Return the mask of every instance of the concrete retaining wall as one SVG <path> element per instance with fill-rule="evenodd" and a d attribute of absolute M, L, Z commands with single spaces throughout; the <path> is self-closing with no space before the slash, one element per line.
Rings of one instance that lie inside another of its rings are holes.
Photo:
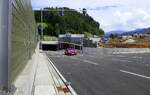
<path fill-rule="evenodd" d="M 83 48 L 84 52 L 91 52 L 89 53 L 93 52 L 98 53 L 104 53 L 102 54 L 108 53 L 112 54 L 113 52 L 113 54 L 126 53 L 150 53 L 150 49 L 148 48 Z"/>

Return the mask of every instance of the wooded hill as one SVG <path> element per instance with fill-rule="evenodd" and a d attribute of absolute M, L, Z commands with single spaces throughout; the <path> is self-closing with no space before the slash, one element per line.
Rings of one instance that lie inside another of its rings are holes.
<path fill-rule="evenodd" d="M 72 33 L 75 34 L 82 34 L 91 35 L 91 34 L 100 36 L 104 34 L 104 31 L 100 28 L 100 24 L 93 19 L 92 17 L 87 14 L 88 15 L 85 15 L 73 9 L 71 9 L 64 7 L 63 10 L 65 11 L 61 11 L 62 8 L 46 8 L 42 11 L 43 17 L 43 23 L 41 23 L 41 12 L 40 10 L 36 10 L 34 11 L 36 20 L 38 26 L 39 32 L 41 28 L 40 27 L 41 25 L 44 26 L 44 35 L 58 36 L 58 34 Z"/>

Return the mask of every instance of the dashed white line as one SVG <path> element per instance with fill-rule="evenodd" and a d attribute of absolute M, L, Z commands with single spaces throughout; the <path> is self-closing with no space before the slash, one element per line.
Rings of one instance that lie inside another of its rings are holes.
<path fill-rule="evenodd" d="M 150 79 L 150 77 L 143 75 L 131 72 L 123 70 L 119 70 L 124 73 L 125 73 L 136 76 L 143 78 Z"/>
<path fill-rule="evenodd" d="M 133 57 L 133 58 L 138 59 L 142 59 L 142 57 L 134 56 Z"/>
<path fill-rule="evenodd" d="M 100 64 L 87 60 L 83 60 L 83 62 L 89 63 L 94 65 L 98 65 Z"/>
<path fill-rule="evenodd" d="M 150 66 L 149 64 L 145 64 L 145 66 Z"/>
<path fill-rule="evenodd" d="M 83 61 L 83 62 L 95 65 L 99 65 L 100 64 L 87 60 L 83 59 L 85 60 L 82 60 L 76 57 L 72 57 L 72 59 L 79 60 L 79 61 Z"/>
<path fill-rule="evenodd" d="M 116 56 L 119 57 L 124 57 L 126 56 L 120 55 Z"/>
<path fill-rule="evenodd" d="M 89 57 L 96 58 L 95 56 L 89 55 L 85 55 Z"/>
<path fill-rule="evenodd" d="M 126 60 L 122 60 L 118 59 L 118 61 L 125 62 L 131 62 L 133 61 Z"/>
<path fill-rule="evenodd" d="M 128 63 L 132 62 L 132 61 L 119 59 L 113 58 L 115 59 L 110 59 L 113 61 L 117 61 L 124 62 L 128 62 Z"/>

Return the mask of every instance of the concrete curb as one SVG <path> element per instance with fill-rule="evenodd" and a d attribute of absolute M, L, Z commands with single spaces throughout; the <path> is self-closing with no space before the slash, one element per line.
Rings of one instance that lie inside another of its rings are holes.
<path fill-rule="evenodd" d="M 35 76 L 37 68 L 38 62 L 39 52 L 38 45 L 37 48 L 36 47 L 35 52 L 32 57 L 28 62 L 23 70 L 17 78 L 13 83 L 15 91 L 10 95 L 33 95 L 34 86 Z"/>
<path fill-rule="evenodd" d="M 69 83 L 63 76 L 59 71 L 51 60 L 47 55 L 46 53 L 46 55 L 48 59 L 48 60 L 52 66 L 55 70 L 56 72 L 62 80 L 66 86 L 67 86 L 70 91 L 72 95 L 77 95 L 77 94 L 74 89 L 73 89 Z"/>

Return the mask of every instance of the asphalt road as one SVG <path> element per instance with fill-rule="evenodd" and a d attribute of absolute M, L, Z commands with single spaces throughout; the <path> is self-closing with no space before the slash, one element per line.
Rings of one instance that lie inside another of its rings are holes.
<path fill-rule="evenodd" d="M 133 53 L 129 54 L 129 53 L 122 54 L 122 53 L 115 54 L 110 50 L 112 49 L 88 49 L 83 52 L 83 56 L 82 54 L 78 54 L 77 56 L 67 56 L 63 55 L 63 51 L 57 51 L 55 52 L 51 51 L 47 52 L 49 57 L 53 62 L 55 65 L 63 75 L 70 83 L 71 81 L 71 86 L 74 88 L 78 95 L 150 95 L 150 53 Z"/>

